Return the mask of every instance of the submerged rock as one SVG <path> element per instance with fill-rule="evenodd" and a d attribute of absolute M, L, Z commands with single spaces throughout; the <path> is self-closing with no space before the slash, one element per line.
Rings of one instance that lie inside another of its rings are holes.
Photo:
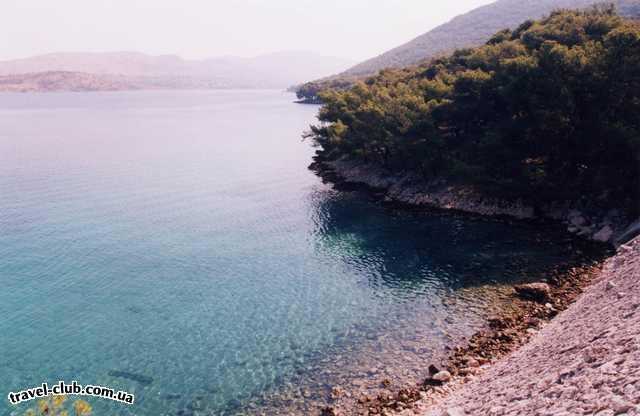
<path fill-rule="evenodd" d="M 519 297 L 526 299 L 531 300 L 542 303 L 546 303 L 550 300 L 551 288 L 547 283 L 538 282 L 528 284 L 516 285 L 514 288 Z"/>
<path fill-rule="evenodd" d="M 604 242 L 609 242 L 611 239 L 614 233 L 613 229 L 608 225 L 606 225 L 601 229 L 598 232 L 592 236 L 595 241 Z"/>
<path fill-rule="evenodd" d="M 578 215 L 570 218 L 570 223 L 576 227 L 583 226 L 586 222 L 585 218 L 581 215 Z"/>
<path fill-rule="evenodd" d="M 145 385 L 151 384 L 154 380 L 150 377 L 139 374 L 134 373 L 125 371 L 111 370 L 113 371 L 109 371 L 108 375 L 112 377 L 116 377 L 128 379 L 139 383 Z"/>

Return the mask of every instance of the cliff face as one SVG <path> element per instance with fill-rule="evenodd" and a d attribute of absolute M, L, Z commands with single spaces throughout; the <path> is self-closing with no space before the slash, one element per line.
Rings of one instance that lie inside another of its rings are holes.
<path fill-rule="evenodd" d="M 609 210 L 605 212 L 595 209 L 586 203 L 563 201 L 540 207 L 534 207 L 520 200 L 510 201 L 488 197 L 472 187 L 448 183 L 441 180 L 427 182 L 412 174 L 394 174 L 378 166 L 345 159 L 334 161 L 315 162 L 311 168 L 328 181 L 337 184 L 358 184 L 375 190 L 385 202 L 389 202 L 459 211 L 486 216 L 503 216 L 521 219 L 547 219 L 563 222 L 569 231 L 585 238 L 605 243 L 618 244 L 636 235 L 640 227 L 631 225 L 631 219 L 618 210 Z"/>

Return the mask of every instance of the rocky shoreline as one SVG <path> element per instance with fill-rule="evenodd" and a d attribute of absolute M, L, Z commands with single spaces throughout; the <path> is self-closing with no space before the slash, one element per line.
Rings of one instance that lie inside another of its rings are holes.
<path fill-rule="evenodd" d="M 426 182 L 414 174 L 393 173 L 379 166 L 349 159 L 330 161 L 317 158 L 310 168 L 325 180 L 339 187 L 364 187 L 385 202 L 408 206 L 452 210 L 484 216 L 507 217 L 523 220 L 541 220 L 559 222 L 565 225 L 569 232 L 583 238 L 616 246 L 640 234 L 640 219 L 635 220 L 617 209 L 601 210 L 588 201 L 569 202 L 561 201 L 543 206 L 534 207 L 521 200 L 509 201 L 488 197 L 469 186 L 451 184 L 441 180 Z"/>
<path fill-rule="evenodd" d="M 539 332 L 547 326 L 557 325 L 553 319 L 563 311 L 570 313 L 577 307 L 572 305 L 584 291 L 594 291 L 595 282 L 607 279 L 613 268 L 640 252 L 640 237 L 630 243 L 624 244 L 640 233 L 640 221 L 632 222 L 617 210 L 600 212 L 585 205 L 572 206 L 567 203 L 560 203 L 541 208 L 528 206 L 521 201 L 502 201 L 484 197 L 470 188 L 437 182 L 427 184 L 411 175 L 395 175 L 378 167 L 347 160 L 317 161 L 309 167 L 339 189 L 363 188 L 382 201 L 403 206 L 454 210 L 478 215 L 561 222 L 566 226 L 568 231 L 583 238 L 620 247 L 621 252 L 608 260 L 556 271 L 537 283 L 514 287 L 512 302 L 490 319 L 488 328 L 478 332 L 461 345 L 453 348 L 445 361 L 430 364 L 424 382 L 411 386 L 399 386 L 383 385 L 384 391 L 375 397 L 369 397 L 363 392 L 352 393 L 357 397 L 357 406 L 346 409 L 338 405 L 325 407 L 319 411 L 322 416 L 343 415 L 404 415 L 425 414 L 436 416 L 530 414 L 534 413 L 508 413 L 495 406 L 479 411 L 478 401 L 487 407 L 492 402 L 470 395 L 456 402 L 454 394 L 468 386 L 478 386 L 478 379 L 504 362 L 506 357 L 516 354 L 529 345 L 530 340 L 540 338 Z M 640 397 L 623 398 L 616 394 L 613 403 L 599 410 L 608 410 L 602 416 L 617 415 L 622 402 L 624 409 L 640 412 L 639 402 Z M 640 269 L 636 261 L 633 270 L 636 280 Z M 576 337 L 583 338 L 589 334 L 577 333 Z M 500 374 L 493 376 L 500 384 Z M 538 409 L 546 405 L 537 402 Z M 640 381 L 635 391 L 640 392 Z"/>
<path fill-rule="evenodd" d="M 525 344 L 540 331 L 542 327 L 560 313 L 568 308 L 583 291 L 601 273 L 601 262 L 596 262 L 584 266 L 556 270 L 543 282 L 514 286 L 511 302 L 503 307 L 490 320 L 487 328 L 476 333 L 461 345 L 452 348 L 448 358 L 441 362 L 430 363 L 427 370 L 429 375 L 421 384 L 409 386 L 395 386 L 383 383 L 384 391 L 373 398 L 365 392 L 350 392 L 358 399 L 355 407 L 344 408 L 339 405 L 325 407 L 319 412 L 323 416 L 373 415 L 414 415 L 440 401 L 461 386 L 474 380 L 479 375 L 503 357 Z"/>
<path fill-rule="evenodd" d="M 640 414 L 640 236 L 619 247 L 617 254 L 606 261 L 598 272 L 593 275 L 590 284 L 576 302 L 531 337 L 528 343 L 472 379 L 450 386 L 450 395 L 431 396 L 425 401 L 413 404 L 411 411 L 405 411 L 400 415 L 447 416 L 485 415 L 497 416 L 536 415 L 563 415 L 632 416 Z"/>

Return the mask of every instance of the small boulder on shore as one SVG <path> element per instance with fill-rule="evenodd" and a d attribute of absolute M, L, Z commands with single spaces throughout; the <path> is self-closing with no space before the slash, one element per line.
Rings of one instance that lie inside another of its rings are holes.
<path fill-rule="evenodd" d="M 451 380 L 452 376 L 448 371 L 444 370 L 439 372 L 432 376 L 432 379 L 442 383 L 445 383 Z"/>
<path fill-rule="evenodd" d="M 467 357 L 466 360 L 467 366 L 470 367 L 480 367 L 480 365 L 479 361 L 472 357 Z"/>
<path fill-rule="evenodd" d="M 454 407 L 456 408 L 451 408 L 447 409 L 443 415 L 446 416 L 465 416 L 466 414 L 465 410 L 463 408 L 459 407 Z"/>
<path fill-rule="evenodd" d="M 531 283 L 527 284 L 517 285 L 514 288 L 518 296 L 524 299 L 531 300 L 541 303 L 546 303 L 550 301 L 551 287 L 546 283 L 538 282 L 536 283 Z"/>
<path fill-rule="evenodd" d="M 429 376 L 424 382 L 424 386 L 440 386 L 449 381 L 453 378 L 450 372 L 445 370 L 441 370 L 437 367 L 433 365 L 429 365 Z"/>

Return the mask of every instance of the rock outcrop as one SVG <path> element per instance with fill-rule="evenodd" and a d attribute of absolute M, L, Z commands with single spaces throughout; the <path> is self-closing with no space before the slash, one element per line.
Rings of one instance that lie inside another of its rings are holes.
<path fill-rule="evenodd" d="M 568 231 L 579 236 L 599 242 L 614 244 L 626 241 L 634 231 L 630 230 L 626 232 L 626 240 L 623 238 L 631 220 L 617 209 L 605 211 L 591 208 L 582 204 L 560 201 L 540 207 L 534 207 L 521 200 L 509 201 L 488 197 L 470 186 L 451 184 L 441 180 L 427 182 L 414 174 L 393 173 L 376 165 L 345 159 L 335 161 L 321 161 L 313 163 L 310 167 L 331 182 L 339 183 L 359 184 L 375 190 L 380 194 L 385 202 L 395 202 L 404 204 L 450 210 L 454 210 L 486 216 L 504 216 L 519 219 L 548 219 L 565 223 Z M 640 233 L 640 219 L 636 223 L 635 233 Z"/>

